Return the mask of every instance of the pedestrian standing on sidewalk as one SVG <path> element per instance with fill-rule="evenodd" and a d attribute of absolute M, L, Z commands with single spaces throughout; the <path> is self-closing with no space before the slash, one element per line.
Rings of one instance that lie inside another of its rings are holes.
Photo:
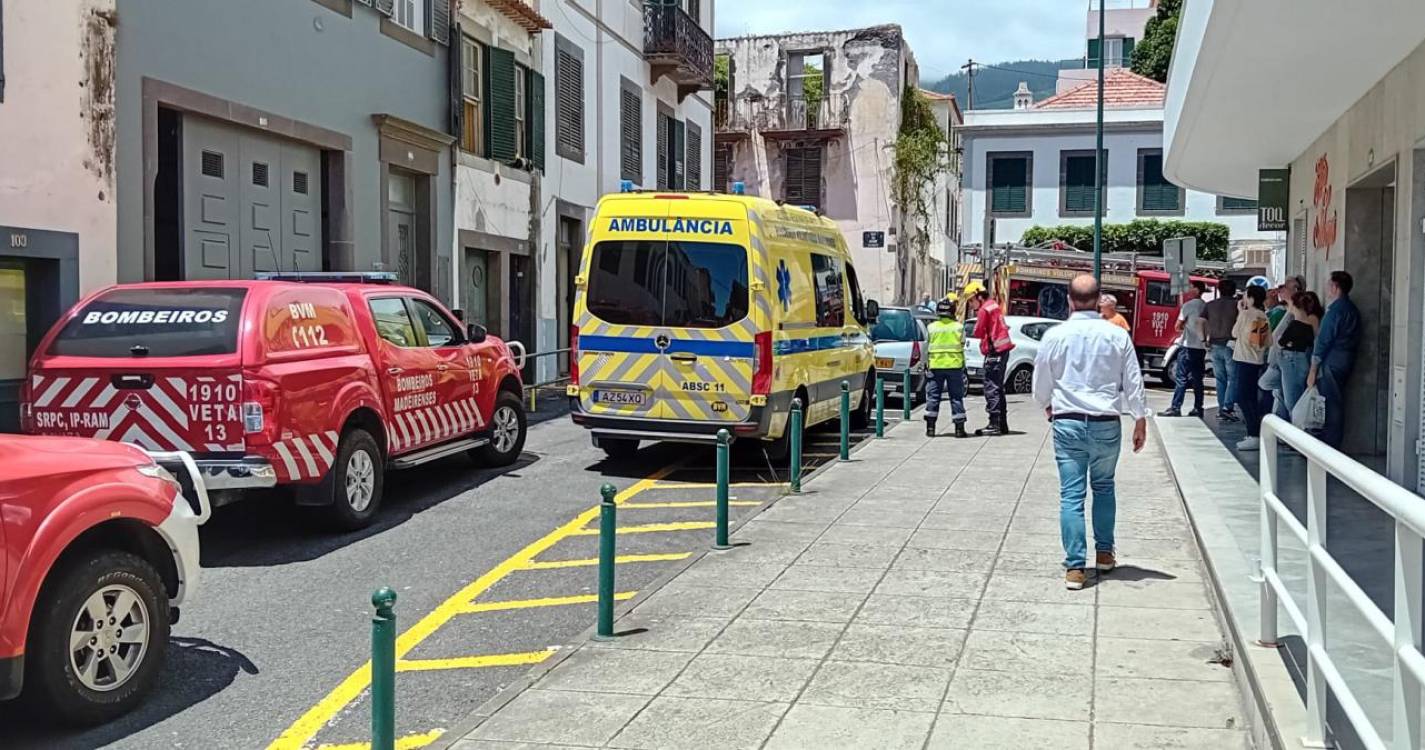
<path fill-rule="evenodd" d="M 963 325 L 956 319 L 956 304 L 945 298 L 936 305 L 937 320 L 928 327 L 929 369 L 926 380 L 926 402 L 925 419 L 927 437 L 934 437 L 941 399 L 949 397 L 955 437 L 964 438 L 968 436 L 965 430 L 966 414 L 964 399 L 966 387 Z"/>
<path fill-rule="evenodd" d="M 1237 443 L 1236 448 L 1241 451 L 1257 450 L 1261 422 L 1271 403 L 1271 394 L 1258 386 L 1265 365 L 1271 338 L 1270 324 L 1265 311 L 1266 290 L 1264 286 L 1248 286 L 1244 298 L 1238 302 L 1239 314 L 1233 332 L 1236 342 L 1233 357 L 1235 367 L 1234 378 L 1237 384 L 1236 395 L 1247 430 L 1247 437 Z"/>
<path fill-rule="evenodd" d="M 1285 327 L 1277 340 L 1280 350 L 1278 357 L 1283 395 L 1281 405 L 1288 417 L 1305 390 L 1316 333 L 1319 329 L 1324 310 L 1315 292 L 1305 291 L 1295 295 L 1291 302 Z"/>
<path fill-rule="evenodd" d="M 1344 427 L 1344 388 L 1354 365 L 1355 352 L 1359 342 L 1361 323 L 1359 310 L 1350 298 L 1353 282 L 1352 276 L 1344 271 L 1335 271 L 1330 274 L 1328 293 L 1329 302 L 1314 344 L 1312 359 L 1307 381 L 1308 387 L 1315 386 L 1326 401 L 1326 420 L 1320 437 L 1330 446 L 1339 448 L 1343 437 Z"/>
<path fill-rule="evenodd" d="M 1234 406 L 1232 346 L 1232 333 L 1238 314 L 1235 281 L 1224 279 L 1218 283 L 1216 298 L 1205 305 L 1203 314 L 1217 392 L 1218 406 L 1218 420 L 1223 421 L 1237 421 Z"/>
<path fill-rule="evenodd" d="M 1101 318 L 1096 309 L 1100 285 L 1091 275 L 1080 275 L 1070 282 L 1070 300 L 1074 311 L 1068 320 L 1046 332 L 1036 356 L 1033 379 L 1033 396 L 1051 421 L 1061 489 L 1061 538 L 1065 553 L 1065 586 L 1071 590 L 1083 589 L 1086 581 L 1087 549 L 1084 507 L 1089 487 L 1093 494 L 1092 520 L 1095 543 L 1095 567 L 1104 574 L 1115 568 L 1114 533 L 1116 514 L 1115 473 L 1122 442 L 1120 406 L 1135 419 L 1132 439 L 1134 452 L 1140 452 L 1146 442 L 1146 399 L 1136 351 L 1128 333 Z"/>
<path fill-rule="evenodd" d="M 976 324 L 972 335 L 979 340 L 984 360 L 983 386 L 988 422 L 986 427 L 975 431 L 975 436 L 995 436 L 1008 434 L 1010 430 L 1007 422 L 1007 403 L 1004 392 L 1004 381 L 1007 356 L 1014 346 L 1001 308 L 985 287 L 977 282 L 973 282 L 967 288 L 976 316 Z"/>
<path fill-rule="evenodd" d="M 1180 309 L 1175 328 L 1181 335 L 1180 346 L 1175 365 L 1175 387 L 1170 408 L 1161 414 L 1166 417 L 1183 416 L 1180 411 L 1187 389 L 1192 387 L 1194 395 L 1194 407 L 1188 415 L 1201 417 L 1203 413 L 1204 391 L 1203 379 L 1205 369 L 1206 347 L 1202 315 L 1206 304 L 1201 298 L 1206 291 L 1206 285 L 1200 281 L 1193 281 L 1185 295 L 1186 299 Z"/>
<path fill-rule="evenodd" d="M 1287 305 L 1283 304 L 1267 310 L 1268 319 L 1272 332 L 1272 342 L 1268 352 L 1267 363 L 1262 381 L 1264 386 L 1269 385 L 1273 398 L 1273 410 L 1276 415 L 1288 421 L 1291 420 L 1290 410 L 1285 406 L 1286 399 L 1284 385 L 1285 372 L 1282 367 L 1282 356 L 1283 350 L 1280 343 L 1286 329 L 1291 321 L 1291 316 L 1287 314 Z M 1288 278 L 1276 291 L 1277 299 L 1288 302 L 1307 289 L 1304 276 L 1296 275 Z M 1302 369 L 1301 374 L 1302 387 L 1304 391 L 1306 369 Z"/>

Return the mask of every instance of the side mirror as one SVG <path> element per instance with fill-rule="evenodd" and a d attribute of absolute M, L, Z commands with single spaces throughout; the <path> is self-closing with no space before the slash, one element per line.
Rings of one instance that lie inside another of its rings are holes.
<path fill-rule="evenodd" d="M 475 323 L 471 323 L 467 325 L 467 339 L 469 343 L 477 344 L 482 343 L 488 338 L 488 330 L 482 325 Z"/>
<path fill-rule="evenodd" d="M 868 299 L 865 303 L 866 324 L 872 324 L 876 323 L 879 316 L 880 307 L 877 301 Z"/>

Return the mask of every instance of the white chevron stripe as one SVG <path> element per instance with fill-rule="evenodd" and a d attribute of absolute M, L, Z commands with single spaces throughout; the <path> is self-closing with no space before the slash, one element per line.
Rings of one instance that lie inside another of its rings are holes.
<path fill-rule="evenodd" d="M 291 440 L 304 463 L 308 472 L 308 476 L 315 477 L 321 474 L 304 438 L 300 437 L 296 437 Z"/>
<path fill-rule="evenodd" d="M 445 416 L 437 407 L 425 409 L 436 429 L 435 439 L 442 439 L 449 434 L 451 429 Z"/>
<path fill-rule="evenodd" d="M 187 414 L 160 388 L 156 385 L 148 390 L 148 394 L 174 418 L 177 423 L 185 428 L 189 427 Z M 186 392 L 186 387 L 181 379 L 169 378 L 169 383 L 181 393 Z"/>
<path fill-rule="evenodd" d="M 427 420 L 423 410 L 411 412 L 411 416 L 420 427 L 419 433 L 420 437 L 419 443 L 425 443 L 434 439 L 434 430 L 431 424 Z"/>
<path fill-rule="evenodd" d="M 403 414 L 395 413 L 393 421 L 393 426 L 390 432 L 389 438 L 392 451 L 398 451 L 411 444 L 408 428 Z"/>
<path fill-rule="evenodd" d="M 117 389 L 110 383 L 105 385 L 97 397 L 88 407 L 96 409 L 106 407 L 117 393 Z"/>
<path fill-rule="evenodd" d="M 451 432 L 454 434 L 461 434 L 467 431 L 464 419 L 450 404 L 444 404 L 440 407 L 445 414 L 451 426 Z"/>
<path fill-rule="evenodd" d="M 483 428 L 484 422 L 480 414 L 477 400 L 473 398 L 463 402 L 464 408 L 471 414 L 475 429 Z"/>
<path fill-rule="evenodd" d="M 294 460 L 286 445 L 281 440 L 273 444 L 273 448 L 277 452 L 283 463 L 290 479 L 300 479 L 301 477 Z"/>
<path fill-rule="evenodd" d="M 60 405 L 64 408 L 71 408 L 78 404 L 99 382 L 98 378 L 91 377 L 83 379 L 80 383 Z"/>
<path fill-rule="evenodd" d="M 34 404 L 37 407 L 44 407 L 48 406 L 70 380 L 68 377 L 57 377 L 52 380 L 48 389 L 37 398 Z"/>
<path fill-rule="evenodd" d="M 322 473 L 333 464 L 333 454 L 331 449 L 327 446 L 325 436 L 314 434 L 307 437 L 321 460 Z"/>
<path fill-rule="evenodd" d="M 475 422 L 468 407 L 468 402 L 465 400 L 454 402 L 453 406 L 455 410 L 460 416 L 462 424 L 462 433 L 467 433 L 473 431 L 475 427 Z"/>

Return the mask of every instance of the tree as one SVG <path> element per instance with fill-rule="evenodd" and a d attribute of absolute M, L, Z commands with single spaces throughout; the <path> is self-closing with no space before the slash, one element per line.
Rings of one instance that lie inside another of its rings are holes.
<path fill-rule="evenodd" d="M 1181 7 L 1183 0 L 1161 0 L 1154 17 L 1149 19 L 1146 25 L 1143 39 L 1135 45 L 1132 56 L 1131 68 L 1134 73 L 1166 83 L 1171 61 Z"/>

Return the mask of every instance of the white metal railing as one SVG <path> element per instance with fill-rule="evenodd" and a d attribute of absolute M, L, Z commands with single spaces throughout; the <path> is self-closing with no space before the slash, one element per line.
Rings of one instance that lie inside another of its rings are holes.
<path fill-rule="evenodd" d="M 1279 603 L 1306 641 L 1307 735 L 1302 741 L 1308 746 L 1325 747 L 1327 690 L 1331 691 L 1362 743 L 1373 750 L 1419 750 L 1422 737 L 1422 687 L 1425 683 L 1425 657 L 1421 654 L 1422 540 L 1425 536 L 1425 499 L 1408 491 L 1278 417 L 1270 415 L 1263 420 L 1260 442 L 1261 552 L 1260 644 L 1277 647 Z M 1394 620 L 1386 616 L 1325 548 L 1328 474 L 1332 475 L 1394 519 Z M 1392 743 L 1387 746 L 1325 647 L 1325 606 L 1328 582 L 1338 587 L 1346 599 L 1392 649 Z M 1297 450 L 1307 461 L 1306 525 L 1302 524 L 1277 496 L 1278 440 Z M 1304 609 L 1292 597 L 1277 571 L 1278 531 L 1282 524 L 1306 547 L 1307 591 Z"/>

